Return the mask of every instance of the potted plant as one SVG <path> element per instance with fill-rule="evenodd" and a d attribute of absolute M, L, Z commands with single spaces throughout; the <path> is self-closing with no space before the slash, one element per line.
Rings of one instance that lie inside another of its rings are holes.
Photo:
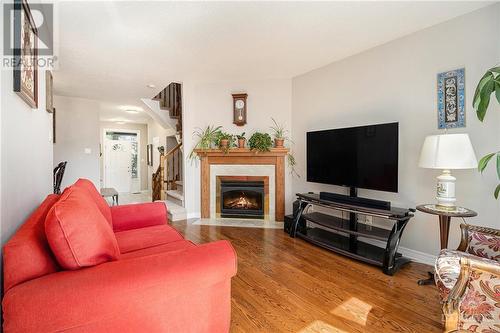
<path fill-rule="evenodd" d="M 234 139 L 233 135 L 223 131 L 219 130 L 216 135 L 216 144 L 219 148 L 225 152 L 227 152 L 234 143 Z"/>
<path fill-rule="evenodd" d="M 266 133 L 257 132 L 252 135 L 248 141 L 248 145 L 251 150 L 256 151 L 264 152 L 269 151 L 272 146 L 272 141 L 271 136 L 267 133 Z"/>
<path fill-rule="evenodd" d="M 220 132 L 221 126 L 213 126 L 209 125 L 204 129 L 200 128 L 196 128 L 193 133 L 193 137 L 197 137 L 198 141 L 191 152 L 189 156 L 190 159 L 196 157 L 195 149 L 209 149 L 213 148 L 213 146 L 217 138 L 218 133 Z"/>
<path fill-rule="evenodd" d="M 245 144 L 246 140 L 245 136 L 245 132 L 241 133 L 243 134 L 237 135 L 236 136 L 236 137 L 238 141 L 238 148 L 245 148 Z"/>
<path fill-rule="evenodd" d="M 271 118 L 274 124 L 274 125 L 269 128 L 272 130 L 275 144 L 276 149 L 277 148 L 283 148 L 284 146 L 284 141 L 289 139 L 287 136 L 288 131 L 285 128 L 283 124 L 279 124 L 274 118 Z"/>
<path fill-rule="evenodd" d="M 488 70 L 478 83 L 473 100 L 473 106 L 476 111 L 476 115 L 481 122 L 484 120 L 490 101 L 491 96 L 494 92 L 498 103 L 500 103 L 500 67 L 495 67 Z M 478 164 L 478 170 L 482 173 L 485 169 L 492 158 L 496 155 L 496 169 L 499 182 L 494 191 L 494 197 L 498 199 L 500 192 L 500 150 L 498 151 L 489 153 L 481 158 Z"/>

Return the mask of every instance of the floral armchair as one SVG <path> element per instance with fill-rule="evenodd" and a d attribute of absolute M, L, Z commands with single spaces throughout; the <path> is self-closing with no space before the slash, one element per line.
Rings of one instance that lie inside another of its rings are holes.
<path fill-rule="evenodd" d="M 441 297 L 445 319 L 445 332 L 500 333 L 500 230 L 463 224 L 461 225 L 462 237 L 461 242 L 457 250 L 442 250 L 436 262 L 435 279 Z"/>

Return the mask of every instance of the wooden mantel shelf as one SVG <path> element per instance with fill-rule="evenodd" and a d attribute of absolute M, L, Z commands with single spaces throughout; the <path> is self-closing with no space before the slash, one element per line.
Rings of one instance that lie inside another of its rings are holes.
<path fill-rule="evenodd" d="M 272 148 L 267 152 L 261 152 L 253 151 L 247 148 L 233 148 L 225 152 L 220 149 L 195 149 L 194 151 L 201 160 L 201 218 L 210 218 L 210 165 L 219 164 L 265 165 L 275 165 L 275 221 L 283 221 L 285 208 L 284 198 L 285 192 L 284 176 L 285 170 L 284 160 L 289 151 L 289 148 Z"/>
<path fill-rule="evenodd" d="M 289 148 L 271 148 L 271 150 L 267 152 L 263 152 L 251 150 L 248 148 L 232 148 L 225 152 L 220 149 L 195 149 L 194 151 L 198 156 L 202 157 L 206 156 L 211 157 L 238 156 L 243 157 L 243 156 L 248 157 L 271 157 L 284 156 L 289 153 Z"/>

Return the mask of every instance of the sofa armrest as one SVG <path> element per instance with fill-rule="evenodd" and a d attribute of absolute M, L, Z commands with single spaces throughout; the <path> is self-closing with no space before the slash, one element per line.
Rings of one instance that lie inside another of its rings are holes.
<path fill-rule="evenodd" d="M 113 226 L 115 232 L 164 224 L 168 223 L 168 217 L 165 203 L 161 202 L 153 202 L 149 203 L 133 204 L 126 205 L 112 206 L 111 211 Z"/>
<path fill-rule="evenodd" d="M 493 305 L 499 303 L 498 292 L 493 288 L 500 283 L 500 263 L 494 260 L 477 257 L 468 256 L 460 258 L 460 275 L 455 285 L 450 292 L 448 297 L 443 304 L 443 312 L 446 317 L 446 332 L 457 330 L 457 322 L 460 328 L 466 328 L 472 326 L 477 326 L 482 329 L 494 329 L 490 326 L 497 322 L 495 318 L 500 318 L 500 309 Z"/>
<path fill-rule="evenodd" d="M 205 290 L 224 282 L 229 283 L 237 269 L 235 252 L 229 241 L 217 241 L 184 250 L 110 262 L 89 268 L 73 271 L 65 271 L 52 274 L 18 285 L 7 292 L 3 301 L 5 332 L 42 332 L 63 331 L 72 328 L 106 322 L 114 319 L 135 321 L 138 317 L 158 318 L 165 321 L 169 316 L 176 316 L 176 307 L 183 302 L 190 302 L 193 307 L 206 304 L 196 298 Z M 221 300 L 211 300 L 214 305 Z"/>

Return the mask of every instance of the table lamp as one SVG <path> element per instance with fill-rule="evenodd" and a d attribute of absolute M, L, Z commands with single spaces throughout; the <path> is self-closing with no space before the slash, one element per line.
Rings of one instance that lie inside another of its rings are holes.
<path fill-rule="evenodd" d="M 455 184 L 456 178 L 452 176 L 450 170 L 455 169 L 472 169 L 477 167 L 477 160 L 468 134 L 445 134 L 441 135 L 432 135 L 426 137 L 422 147 L 420 156 L 419 167 L 434 169 L 442 169 L 443 173 L 437 177 L 437 208 L 445 210 L 456 210 L 455 201 Z"/>

